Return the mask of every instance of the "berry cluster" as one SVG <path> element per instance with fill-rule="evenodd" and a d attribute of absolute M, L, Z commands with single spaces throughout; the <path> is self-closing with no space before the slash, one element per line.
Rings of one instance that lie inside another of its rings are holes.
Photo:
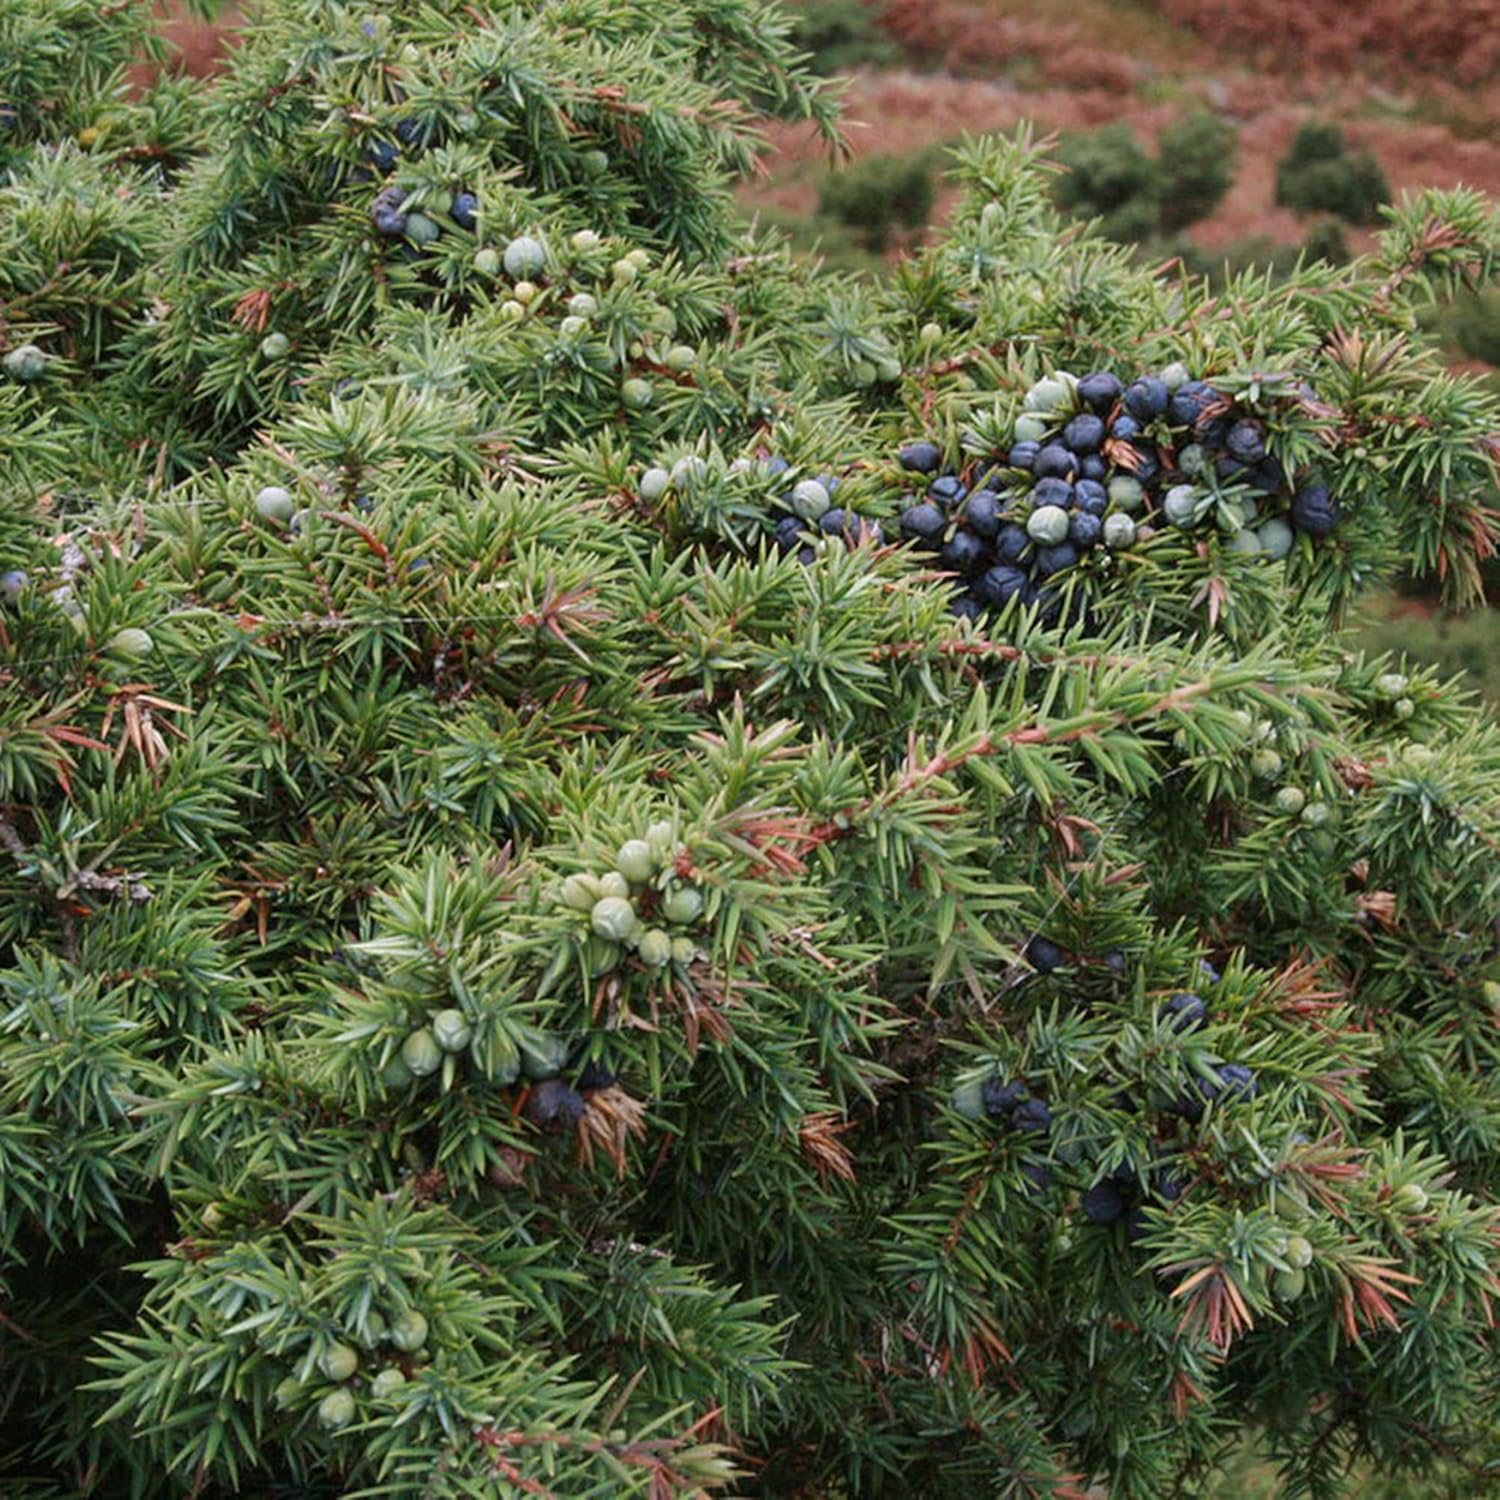
<path fill-rule="evenodd" d="M 692 964 L 697 954 L 697 944 L 683 929 L 696 925 L 706 906 L 702 890 L 674 873 L 679 849 L 671 822 L 651 824 L 644 837 L 627 840 L 616 853 L 615 868 L 600 875 L 580 873 L 567 876 L 556 895 L 560 906 L 587 916 L 589 932 L 585 940 L 585 954 L 591 975 L 597 978 L 618 969 L 628 949 L 650 971 Z"/>
<path fill-rule="evenodd" d="M 316 1407 L 316 1419 L 325 1430 L 336 1431 L 348 1426 L 357 1414 L 356 1390 L 361 1387 L 370 1399 L 385 1401 L 397 1398 L 407 1383 L 407 1371 L 401 1367 L 425 1363 L 429 1324 L 426 1315 L 409 1307 L 388 1318 L 373 1308 L 364 1318 L 361 1343 L 368 1353 L 377 1354 L 387 1344 L 398 1358 L 385 1364 L 366 1381 L 355 1379 L 361 1375 L 361 1355 L 351 1344 L 339 1341 L 325 1344 L 315 1358 L 303 1360 L 299 1373 L 284 1378 L 274 1390 L 278 1406 L 289 1408 L 300 1403 L 314 1372 L 335 1387 L 323 1394 Z"/>
<path fill-rule="evenodd" d="M 929 480 L 925 495 L 907 494 L 900 519 L 901 534 L 959 579 L 953 613 L 973 620 L 1018 598 L 1029 605 L 1044 597 L 1047 582 L 1094 554 L 1101 570 L 1109 557 L 1146 542 L 1162 524 L 1190 532 L 1215 519 L 1230 552 L 1279 560 L 1287 556 L 1299 531 L 1314 539 L 1328 536 L 1340 522 L 1340 509 L 1327 487 L 1307 479 L 1294 485 L 1269 448 L 1265 420 L 1176 364 L 1158 375 L 1144 375 L 1127 386 L 1111 372 L 1094 372 L 1080 379 L 1061 372 L 1038 382 L 1027 392 L 1007 449 L 981 457 L 963 474 L 943 466 L 942 450 L 930 441 L 909 442 L 898 454 L 902 469 Z"/>

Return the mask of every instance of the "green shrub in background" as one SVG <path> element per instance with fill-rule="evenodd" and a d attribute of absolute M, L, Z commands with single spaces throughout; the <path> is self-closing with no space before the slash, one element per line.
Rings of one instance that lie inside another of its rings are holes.
<path fill-rule="evenodd" d="M 1160 227 L 1162 185 L 1159 171 L 1128 125 L 1116 124 L 1091 132 L 1064 136 L 1053 155 L 1066 170 L 1054 180 L 1054 198 L 1060 208 L 1078 218 L 1098 219 L 1101 234 L 1120 243 L 1146 240 Z"/>
<path fill-rule="evenodd" d="M 1237 149 L 1237 131 L 1206 110 L 1185 115 L 1163 127 L 1158 138 L 1158 170 L 1159 228 L 1166 232 L 1177 231 L 1211 214 L 1233 184 Z"/>
<path fill-rule="evenodd" d="M 1355 225 L 1379 223 L 1381 206 L 1389 201 L 1391 190 L 1377 159 L 1367 150 L 1347 150 L 1340 127 L 1313 121 L 1301 127 L 1286 155 L 1277 166 L 1276 203 L 1302 214 L 1331 214 Z"/>
<path fill-rule="evenodd" d="M 794 19 L 792 38 L 794 44 L 810 55 L 810 65 L 818 74 L 829 75 L 862 67 L 875 68 L 897 66 L 904 56 L 898 43 L 878 25 L 877 9 L 856 0 L 805 0 L 789 10 Z"/>
<path fill-rule="evenodd" d="M 874 155 L 857 159 L 823 179 L 819 191 L 818 213 L 860 233 L 867 249 L 876 253 L 886 248 L 897 225 L 912 230 L 926 223 L 935 199 L 934 176 L 937 164 L 931 152 L 910 156 Z"/>
<path fill-rule="evenodd" d="M 1159 134 L 1157 157 L 1149 156 L 1129 125 L 1117 124 L 1063 137 L 1054 154 L 1058 163 L 1067 169 L 1054 180 L 1053 197 L 1058 206 L 1075 217 L 1099 220 L 1100 233 L 1121 244 L 1148 242 L 1180 230 L 1211 213 L 1232 184 L 1237 143 L 1236 132 L 1207 111 L 1196 111 L 1168 124 Z"/>

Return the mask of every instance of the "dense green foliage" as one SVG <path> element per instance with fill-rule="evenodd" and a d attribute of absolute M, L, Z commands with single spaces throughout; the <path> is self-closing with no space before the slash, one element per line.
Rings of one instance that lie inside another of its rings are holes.
<path fill-rule="evenodd" d="M 1413 309 L 1497 264 L 1500 219 L 1473 193 L 1428 193 L 1400 207 L 1372 257 L 1206 287 L 1150 272 L 1058 215 L 1032 139 L 967 142 L 952 232 L 873 286 L 806 268 L 774 240 L 738 237 L 727 197 L 772 110 L 836 130 L 833 106 L 796 61 L 784 13 L 740 0 L 559 0 L 514 8 L 264 0 L 222 81 L 125 97 L 118 82 L 142 9 L 0 0 L 4 88 L 0 248 L 0 1485 L 7 1497 L 891 1495 L 1190 1495 L 1250 1420 L 1294 1493 L 1333 1494 L 1354 1463 L 1399 1476 L 1490 1459 L 1500 1106 L 1496 1045 L 1500 728 L 1436 675 L 1350 652 L 1337 628 L 1363 591 L 1409 567 L 1466 603 L 1494 541 L 1495 400 L 1433 359 Z M 1234 550 L 1229 532 L 1143 525 L 1128 549 L 1079 562 L 1035 606 L 962 622 L 930 560 L 871 537 L 772 547 L 770 518 L 793 481 L 837 475 L 840 506 L 890 525 L 913 482 L 896 449 L 924 436 L 967 476 L 1004 447 L 1040 376 L 1185 364 L 1257 418 L 1289 475 L 1322 476 L 1344 519 L 1275 561 Z M 976 1108 L 1002 1078 L 1024 1084 L 1030 1130 Z M 1135 1205 L 1109 1225 L 1080 1208 L 1101 1187 Z M 1202 1024 L 1180 1025 L 1167 1002 L 1195 992 Z"/>
<path fill-rule="evenodd" d="M 932 209 L 935 196 L 933 176 L 935 164 L 925 155 L 906 157 L 878 155 L 863 157 L 825 178 L 819 187 L 818 213 L 861 232 L 867 249 L 877 252 L 886 248 L 893 229 L 898 225 L 909 229 L 924 226 Z"/>
<path fill-rule="evenodd" d="M 1369 151 L 1347 149 L 1339 126 L 1311 122 L 1300 128 L 1285 157 L 1277 165 L 1276 202 L 1299 213 L 1332 215 L 1358 225 L 1379 223 L 1380 208 L 1391 199 L 1389 186 L 1377 159 Z"/>
<path fill-rule="evenodd" d="M 1128 124 L 1116 124 L 1062 138 L 1055 158 L 1067 170 L 1055 180 L 1054 197 L 1060 207 L 1081 217 L 1097 219 L 1100 233 L 1120 243 L 1140 242 L 1178 231 L 1211 213 L 1233 183 L 1237 139 L 1234 130 L 1204 110 L 1183 115 L 1161 129 L 1156 158 L 1149 156 Z"/>

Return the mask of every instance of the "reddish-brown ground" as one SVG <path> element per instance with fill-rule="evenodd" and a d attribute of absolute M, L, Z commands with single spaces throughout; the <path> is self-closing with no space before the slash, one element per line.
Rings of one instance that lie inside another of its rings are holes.
<path fill-rule="evenodd" d="M 907 71 L 854 75 L 846 94 L 850 135 L 856 153 L 907 153 L 972 132 L 1010 130 L 1025 119 L 1048 131 L 1080 130 L 1127 122 L 1149 147 L 1161 125 L 1188 108 L 1207 105 L 1237 126 L 1241 142 L 1235 184 L 1215 213 L 1192 229 L 1193 239 L 1210 250 L 1257 235 L 1288 244 L 1304 237 L 1307 225 L 1274 203 L 1274 169 L 1300 124 L 1312 118 L 1339 120 L 1350 143 L 1375 152 L 1395 192 L 1427 186 L 1470 185 L 1500 196 L 1500 133 L 1487 128 L 1500 117 L 1500 83 L 1459 88 L 1452 74 L 1417 68 L 1432 48 L 1405 56 L 1393 50 L 1393 15 L 1408 11 L 1407 0 L 1369 0 L 1381 21 L 1358 30 L 1358 44 L 1310 53 L 1328 65 L 1316 71 L 1292 72 L 1277 48 L 1285 39 L 1276 19 L 1292 0 L 1237 6 L 1263 23 L 1233 29 L 1217 0 L 1073 0 L 1066 6 L 1011 0 L 890 0 L 873 6 L 919 66 Z M 745 200 L 810 214 L 824 153 L 806 131 L 788 126 L 771 132 L 776 154 L 768 176 L 746 190 Z M 1350 0 L 1296 0 L 1296 10 L 1319 14 L 1320 35 L 1350 13 Z M 1439 6 L 1411 6 L 1409 11 L 1494 9 L 1500 38 L 1500 0 L 1446 0 Z M 1357 248 L 1369 238 L 1355 231 L 1349 238 Z"/>

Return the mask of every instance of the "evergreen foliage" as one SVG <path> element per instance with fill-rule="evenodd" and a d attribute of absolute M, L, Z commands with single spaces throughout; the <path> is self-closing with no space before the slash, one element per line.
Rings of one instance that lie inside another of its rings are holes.
<path fill-rule="evenodd" d="M 1368 150 L 1347 151 L 1340 128 L 1334 125 L 1311 122 L 1300 128 L 1286 155 L 1278 165 L 1276 183 L 1276 203 L 1304 214 L 1329 214 L 1358 225 L 1379 223 L 1381 207 L 1390 200 L 1390 188 L 1377 159 Z"/>
<path fill-rule="evenodd" d="M 1207 288 L 1151 271 L 1054 213 L 1043 153 L 1028 135 L 964 144 L 951 232 L 874 287 L 804 266 L 773 240 L 737 237 L 728 197 L 773 110 L 838 136 L 834 102 L 800 66 L 785 13 L 743 0 L 405 5 L 262 0 L 221 81 L 122 92 L 145 8 L 0 0 L 4 90 L 0 337 L 0 1486 L 7 1496 L 1025 1495 L 1194 1493 L 1248 1420 L 1264 1431 L 1291 1494 L 1332 1495 L 1357 1461 L 1397 1476 L 1494 1460 L 1500 730 L 1451 681 L 1348 650 L 1338 626 L 1362 590 L 1413 567 L 1471 603 L 1494 538 L 1495 399 L 1442 369 L 1416 329 L 1417 306 L 1495 269 L 1500 217 L 1475 193 L 1430 191 L 1398 207 L 1373 256 Z M 1164 372 L 1180 365 L 1251 419 L 1301 497 L 1285 560 L 1246 555 L 1241 481 L 1204 480 L 1225 526 L 1143 525 L 1120 553 L 1090 552 L 1034 601 L 963 620 L 933 559 L 880 537 L 912 502 L 914 440 L 967 480 L 996 463 L 1019 423 L 1079 399 L 1063 371 Z M 833 479 L 846 527 L 774 544 L 774 515 L 828 503 Z"/>

